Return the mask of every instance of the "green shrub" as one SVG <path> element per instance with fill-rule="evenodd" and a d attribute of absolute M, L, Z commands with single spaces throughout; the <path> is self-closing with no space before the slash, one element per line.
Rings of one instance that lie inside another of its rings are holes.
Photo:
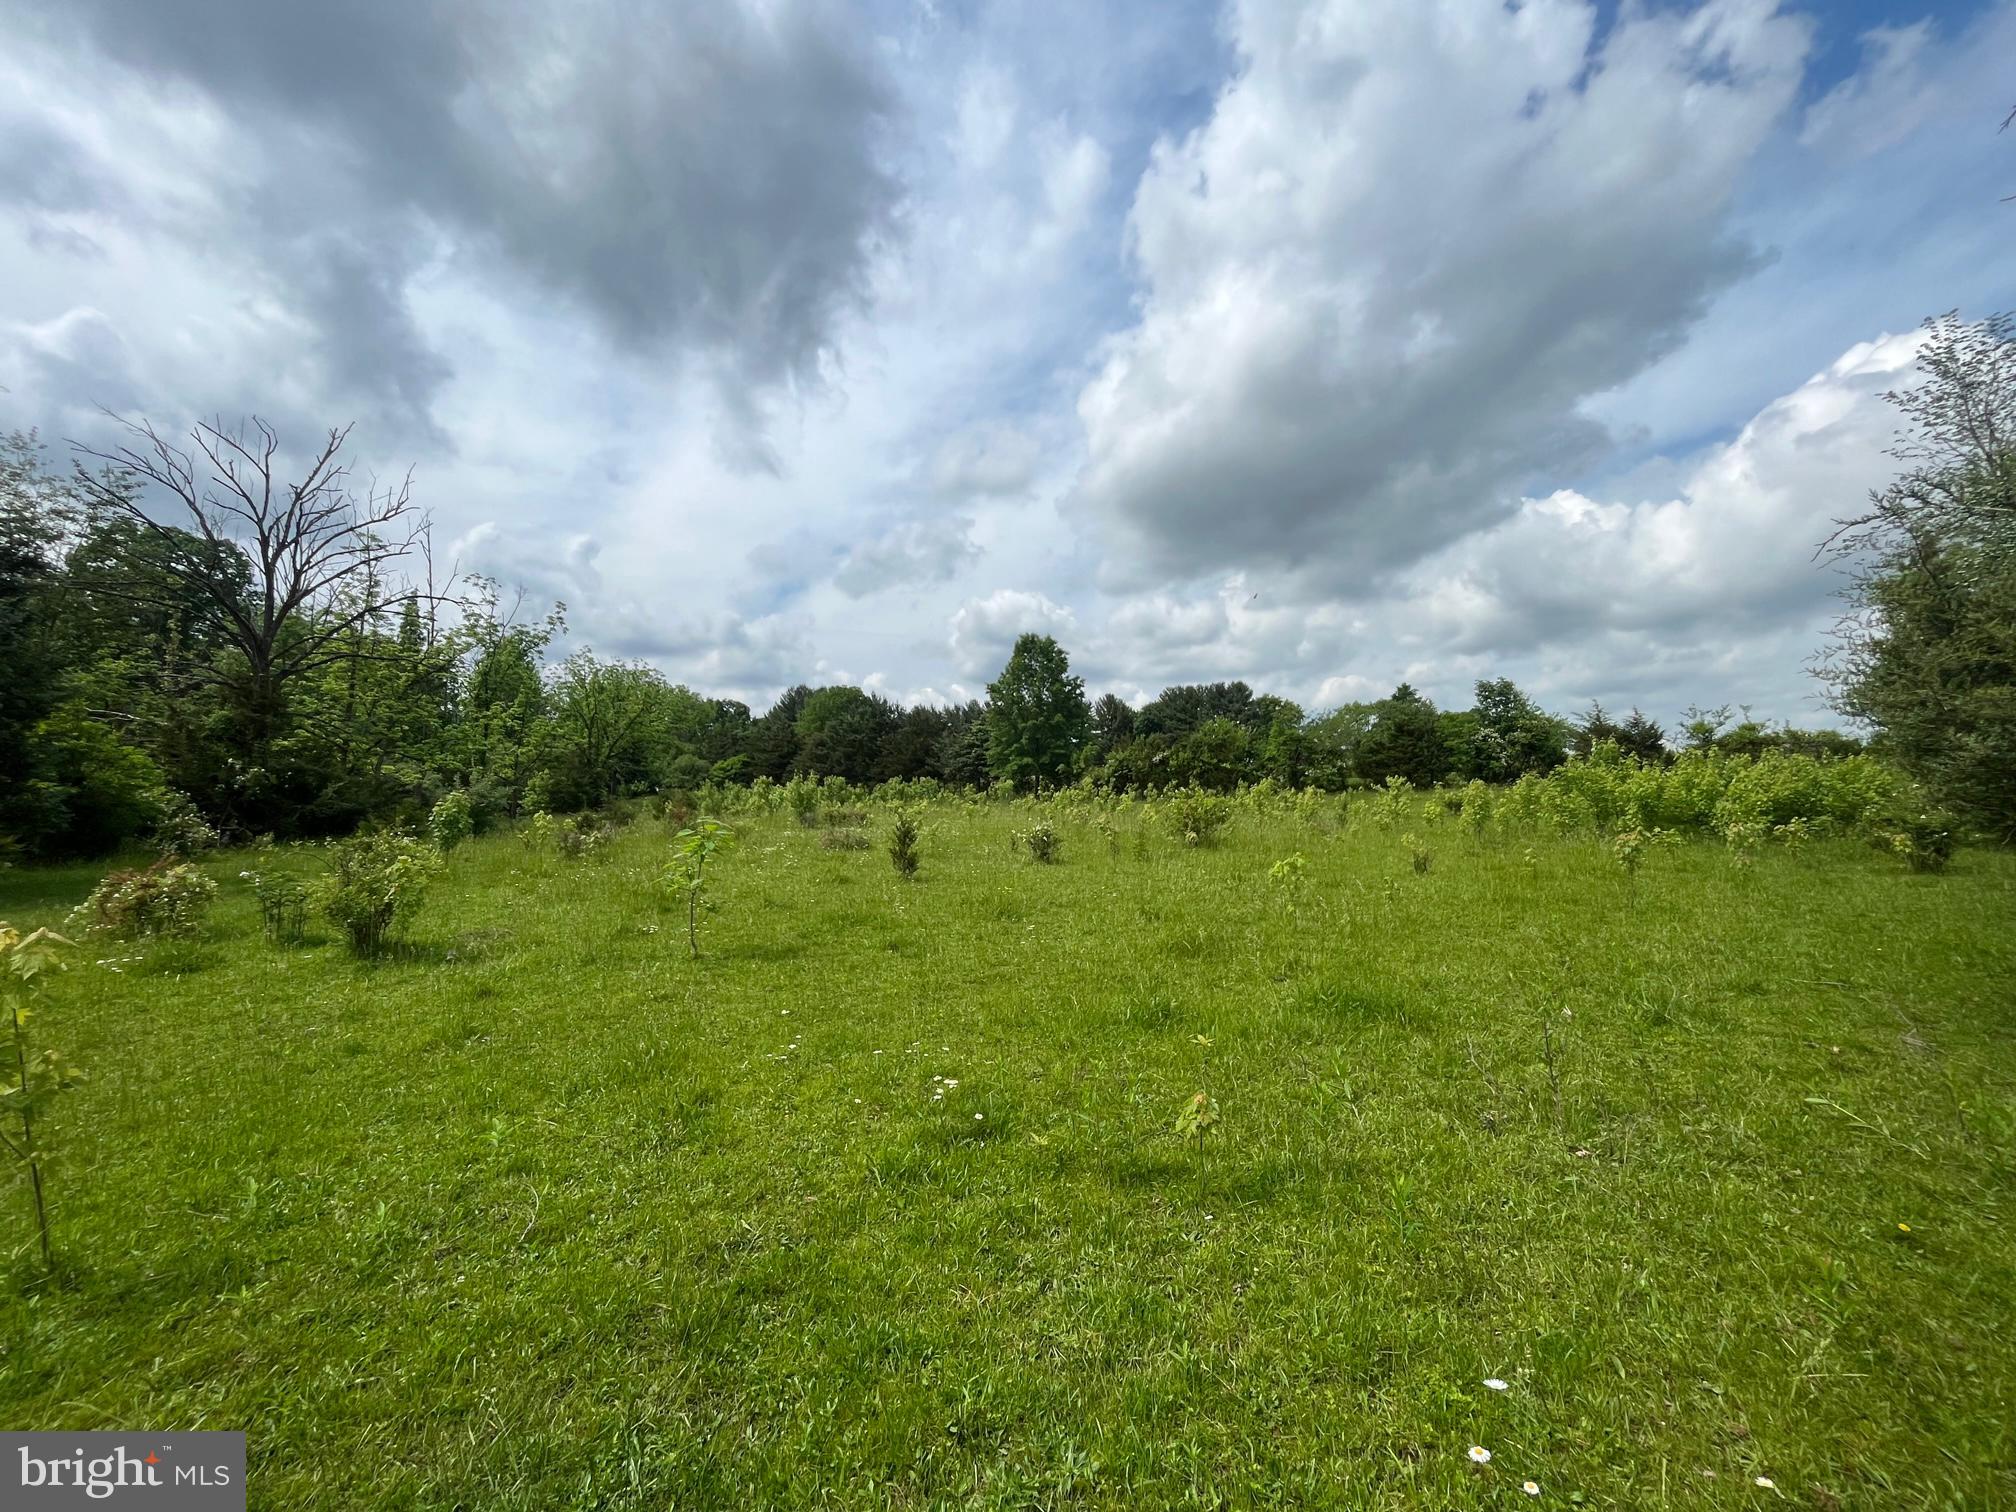
<path fill-rule="evenodd" d="M 1173 794 L 1165 800 L 1161 810 L 1173 830 L 1186 846 L 1194 847 L 1211 845 L 1232 816 L 1233 804 L 1230 798 L 1193 787 Z"/>
<path fill-rule="evenodd" d="M 1414 834 L 1409 833 L 1402 836 L 1402 842 L 1408 851 L 1413 871 L 1418 875 L 1426 874 L 1432 869 L 1433 855 L 1432 850 Z"/>
<path fill-rule="evenodd" d="M 162 772 L 151 758 L 121 741 L 105 724 L 75 704 L 67 704 L 33 727 L 26 774 L 9 773 L 0 785 L 0 809 L 10 813 L 8 823 L 30 850 L 43 854 L 98 855 L 110 853 L 137 836 L 148 833 L 159 814 L 164 785 Z"/>
<path fill-rule="evenodd" d="M 813 828 L 818 822 L 818 813 L 821 801 L 821 791 L 818 783 L 800 776 L 792 778 L 782 789 L 784 798 L 800 825 Z"/>
<path fill-rule="evenodd" d="M 1496 805 L 1491 789 L 1480 780 L 1473 779 L 1452 800 L 1457 805 L 1456 816 L 1460 827 L 1468 834 L 1479 837 L 1489 828 L 1495 816 Z"/>
<path fill-rule="evenodd" d="M 440 869 L 440 857 L 432 847 L 408 835 L 388 830 L 329 844 L 330 869 L 313 890 L 324 915 L 340 930 L 356 954 L 367 956 L 379 954 L 397 932 L 406 926 L 421 906 L 428 885 Z"/>
<path fill-rule="evenodd" d="M 922 861 L 917 849 L 921 830 L 915 810 L 906 807 L 898 809 L 891 824 L 889 851 L 891 862 L 898 875 L 906 879 L 916 878 Z"/>
<path fill-rule="evenodd" d="M 1061 842 L 1055 827 L 1046 821 L 1039 821 L 1027 830 L 1018 830 L 1013 833 L 1014 844 L 1019 848 L 1026 848 L 1034 861 L 1044 864 L 1053 864 L 1060 858 Z"/>
<path fill-rule="evenodd" d="M 190 864 L 163 859 L 143 869 L 118 872 L 107 876 L 72 916 L 83 920 L 86 929 L 121 939 L 191 936 L 199 930 L 216 891 L 216 884 Z"/>
<path fill-rule="evenodd" d="M 260 909 L 263 932 L 269 941 L 276 944 L 297 944 L 305 937 L 309 898 L 308 888 L 299 878 L 271 866 L 271 842 L 260 847 L 261 867 L 241 871 L 240 877 L 251 885 Z"/>
<path fill-rule="evenodd" d="M 559 785 L 553 773 L 543 769 L 533 774 L 525 784 L 520 799 L 521 809 L 536 814 L 550 811 L 554 805 Z"/>
<path fill-rule="evenodd" d="M 1574 758 L 1544 778 L 1530 773 L 1496 798 L 1494 820 L 1498 825 L 1609 835 L 1628 830 L 1692 832 L 1728 838 L 1735 831 L 1739 850 L 1798 821 L 1815 833 L 1863 826 L 1891 802 L 1900 785 L 1896 775 L 1867 756 L 1825 758 L 1773 749 L 1751 757 L 1718 750 L 1687 751 L 1669 764 L 1643 762 L 1623 752 L 1613 741 L 1601 741 L 1586 756 Z M 1474 798 L 1466 788 L 1465 817 Z"/>
<path fill-rule="evenodd" d="M 221 842 L 218 831 L 206 820 L 187 796 L 179 791 L 167 790 L 163 795 L 151 838 L 159 855 L 169 860 L 186 860 L 215 850 Z"/>
<path fill-rule="evenodd" d="M 1948 866 L 1956 844 L 1958 822 L 1951 812 L 1929 802 L 1921 792 L 1901 793 L 1871 820 L 1869 829 L 1873 843 L 1903 859 L 1912 872 L 1939 873 Z"/>
<path fill-rule="evenodd" d="M 428 816 L 427 827 L 430 840 L 444 856 L 451 853 L 474 833 L 474 821 L 470 796 L 466 790 L 456 789 L 449 792 L 436 803 Z"/>
<path fill-rule="evenodd" d="M 601 854 L 612 832 L 596 815 L 584 813 L 574 816 L 572 820 L 559 823 L 553 832 L 554 847 L 561 856 L 570 860 L 584 860 L 591 859 Z"/>
<path fill-rule="evenodd" d="M 1370 805 L 1370 813 L 1374 822 L 1382 829 L 1391 830 L 1407 822 L 1415 789 L 1406 778 L 1395 775 L 1387 777 L 1383 788 Z"/>

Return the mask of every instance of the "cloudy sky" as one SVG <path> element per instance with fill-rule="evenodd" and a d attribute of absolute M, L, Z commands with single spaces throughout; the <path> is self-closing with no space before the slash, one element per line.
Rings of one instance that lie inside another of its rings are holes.
<path fill-rule="evenodd" d="M 1552 707 L 1750 703 L 1760 716 L 1822 720 L 1810 672 L 1839 583 L 1812 547 L 1889 470 L 1887 389 L 1908 378 L 1919 321 L 2016 305 L 2016 131 L 1997 133 L 2016 96 L 2016 0 L 1709 0 L 1703 4 L 1562 0 L 1125 0 L 1090 7 L 1001 0 L 437 0 L 0 0 L 0 426 L 97 439 L 100 405 L 167 425 L 258 412 L 298 439 L 353 419 L 361 458 L 414 479 L 459 562 L 568 604 L 575 640 L 761 706 L 789 682 L 856 681 L 906 701 L 977 694 L 1022 629 L 1055 632 L 1096 692 L 1236 676 L 1319 708 L 1412 682 L 1453 702 L 1481 675 L 1512 675 Z"/>

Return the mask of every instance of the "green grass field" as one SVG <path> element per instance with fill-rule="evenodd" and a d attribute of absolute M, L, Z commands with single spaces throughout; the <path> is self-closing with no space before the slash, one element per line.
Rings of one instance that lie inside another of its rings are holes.
<path fill-rule="evenodd" d="M 574 863 L 492 836 L 459 850 L 396 958 L 360 964 L 330 939 L 269 946 L 233 855 L 204 863 L 225 887 L 197 947 L 84 942 L 33 1025 L 92 1075 L 48 1120 L 59 1271 L 43 1275 L 21 1181 L 5 1188 L 0 1423 L 17 1428 L 246 1428 L 257 1508 L 1476 1506 L 1545 1506 L 2016 1506 L 2016 855 L 1968 850 L 1936 877 L 1846 841 L 1764 852 L 1747 870 L 1712 843 L 1655 852 L 1634 887 L 1599 843 L 1430 833 L 1432 871 L 1416 875 L 1398 835 L 1241 817 L 1211 850 L 1062 819 L 1062 862 L 1041 867 L 1011 852 L 1014 808 L 933 808 L 919 882 L 901 882 L 880 849 L 833 853 L 788 819 L 739 820 L 698 964 L 688 960 L 662 823 L 634 825 L 602 857 Z M 0 919 L 58 925 L 96 870 L 0 872 Z M 1199 1151 L 1172 1131 L 1186 1100 L 1207 1084 L 1224 1114 Z M 1310 863 L 1299 907 L 1267 874 L 1296 850 Z"/>

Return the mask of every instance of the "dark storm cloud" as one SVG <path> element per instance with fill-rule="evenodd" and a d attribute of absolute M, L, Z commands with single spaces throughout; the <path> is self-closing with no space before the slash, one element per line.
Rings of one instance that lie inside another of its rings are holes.
<path fill-rule="evenodd" d="M 446 449 L 451 443 L 430 420 L 433 397 L 452 375 L 450 364 L 427 344 L 409 309 L 402 285 L 408 268 L 396 252 L 338 234 L 304 239 L 288 255 L 297 265 L 293 280 L 301 308 L 319 331 L 324 378 L 340 392 L 371 396 L 379 411 L 372 429 L 423 427 L 429 440 Z"/>
<path fill-rule="evenodd" d="M 214 228 L 285 283 L 327 334 L 336 377 L 371 378 L 406 407 L 424 406 L 444 374 L 406 314 L 402 286 L 441 232 L 454 251 L 493 256 L 524 279 L 578 301 L 614 340 L 636 351 L 698 353 L 721 383 L 738 429 L 761 425 L 750 389 L 813 380 L 840 311 L 860 299 L 871 245 L 892 227 L 897 188 L 877 165 L 876 144 L 889 108 L 877 66 L 838 13 L 816 0 L 761 5 L 623 0 L 502 7 L 403 0 L 323 0 L 306 6 L 254 0 L 34 0 L 55 46 L 87 45 L 158 82 L 200 89 L 241 137 L 257 183 L 235 226 Z M 87 165 L 61 142 L 35 156 L 38 176 L 13 190 L 15 199 L 84 198 Z"/>

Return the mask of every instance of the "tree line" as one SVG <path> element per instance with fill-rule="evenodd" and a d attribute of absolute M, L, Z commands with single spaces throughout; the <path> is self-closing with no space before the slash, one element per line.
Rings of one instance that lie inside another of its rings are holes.
<path fill-rule="evenodd" d="M 1607 744 L 1649 763 L 1686 749 L 1847 755 L 1861 742 L 1835 732 L 1771 728 L 1723 710 L 1691 710 L 1673 733 L 1638 711 L 1552 715 L 1506 678 L 1478 682 L 1470 708 L 1442 709 L 1406 683 L 1384 698 L 1314 713 L 1238 681 L 1172 686 L 1137 708 L 1110 693 L 1092 701 L 1055 640 L 1024 634 L 982 702 L 905 709 L 859 686 L 793 687 L 764 712 L 673 684 L 649 665 L 553 651 L 566 626 L 564 606 L 531 614 L 497 582 L 472 577 L 436 585 L 425 523 L 405 484 L 355 483 L 345 459 L 346 430 L 331 431 L 298 473 L 281 476 L 279 437 L 257 420 L 240 429 L 200 425 L 179 445 L 140 421 L 109 451 L 81 449 L 64 472 L 30 434 L 0 439 L 0 793 L 0 849 L 34 857 L 108 853 L 184 808 L 237 835 L 329 836 L 372 822 L 414 823 L 447 791 L 465 791 L 477 820 L 582 809 L 630 795 L 806 776 L 1020 789 L 1088 780 L 1116 789 L 1232 788 L 1265 780 L 1289 787 L 1511 782 Z M 1849 606 L 1828 672 L 1839 708 L 1875 731 L 1873 745 L 1981 834 L 2016 836 L 2016 330 L 2005 316 L 1970 326 L 1950 316 L 1931 325 L 1921 384 L 1893 397 L 1911 423 L 1898 452 L 1906 470 L 1835 538 L 1854 566 Z"/>

